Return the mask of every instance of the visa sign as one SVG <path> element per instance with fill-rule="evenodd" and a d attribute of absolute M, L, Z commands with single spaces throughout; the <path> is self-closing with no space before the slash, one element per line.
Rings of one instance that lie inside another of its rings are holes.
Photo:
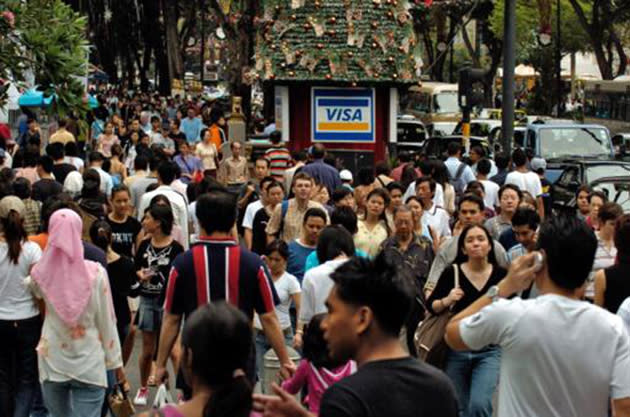
<path fill-rule="evenodd" d="M 314 142 L 374 142 L 374 89 L 369 88 L 361 89 L 312 87 L 312 129 Z"/>

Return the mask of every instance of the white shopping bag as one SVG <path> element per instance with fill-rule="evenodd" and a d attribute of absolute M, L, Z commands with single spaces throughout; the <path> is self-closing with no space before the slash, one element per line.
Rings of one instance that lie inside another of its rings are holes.
<path fill-rule="evenodd" d="M 156 394 L 153 404 L 153 408 L 160 409 L 167 404 L 173 404 L 173 400 L 171 395 L 164 383 L 162 383 L 159 387 Z"/>

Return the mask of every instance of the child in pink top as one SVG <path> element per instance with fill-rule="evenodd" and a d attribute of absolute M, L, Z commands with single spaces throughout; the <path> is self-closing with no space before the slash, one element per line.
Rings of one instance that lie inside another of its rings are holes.
<path fill-rule="evenodd" d="M 306 385 L 308 389 L 308 395 L 305 400 L 311 413 L 318 414 L 323 393 L 332 385 L 338 381 L 356 372 L 356 365 L 354 361 L 350 361 L 343 363 L 335 363 L 330 357 L 320 326 L 325 314 L 314 315 L 310 321 L 303 339 L 303 350 L 304 358 L 300 363 L 293 377 L 283 382 L 282 388 L 292 394 L 296 394 Z"/>

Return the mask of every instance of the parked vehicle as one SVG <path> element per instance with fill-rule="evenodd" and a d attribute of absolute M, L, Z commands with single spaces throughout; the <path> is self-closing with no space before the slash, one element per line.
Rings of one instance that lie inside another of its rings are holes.
<path fill-rule="evenodd" d="M 447 121 L 458 122 L 462 115 L 458 102 L 458 85 L 438 82 L 424 82 L 419 86 L 410 87 L 407 93 L 405 102 L 403 106 L 404 113 L 411 114 L 417 117 L 423 122 L 427 124 L 439 121 Z"/>
<path fill-rule="evenodd" d="M 426 140 L 423 148 L 423 152 L 426 156 L 431 158 L 446 159 L 447 157 L 447 149 L 449 144 L 454 141 L 458 142 L 464 147 L 464 140 L 463 136 L 458 136 L 452 135 L 450 136 L 442 136 L 432 137 Z M 488 156 L 492 157 L 493 152 L 487 138 L 471 137 L 470 140 L 470 147 L 477 146 L 481 146 Z"/>
<path fill-rule="evenodd" d="M 559 177 L 567 160 L 575 160 L 590 159 L 603 161 L 614 159 L 614 151 L 610 134 L 607 128 L 600 125 L 560 124 L 529 124 L 527 130 L 524 149 L 529 149 L 534 155 L 539 156 L 547 160 L 546 178 L 553 184 Z"/>
<path fill-rule="evenodd" d="M 398 118 L 397 123 L 397 134 L 393 141 L 390 144 L 390 154 L 394 156 L 398 155 L 399 152 L 403 151 L 420 152 L 428 135 L 427 130 L 424 124 L 418 119 L 410 115 L 403 115 Z"/>
<path fill-rule="evenodd" d="M 587 184 L 592 185 L 603 178 L 618 177 L 623 177 L 630 178 L 630 163 L 618 161 L 612 161 L 590 160 L 581 159 L 579 160 L 568 160 L 564 161 L 561 173 L 552 188 L 552 197 L 553 201 L 561 204 L 569 204 L 574 197 L 577 190 L 582 184 Z"/>

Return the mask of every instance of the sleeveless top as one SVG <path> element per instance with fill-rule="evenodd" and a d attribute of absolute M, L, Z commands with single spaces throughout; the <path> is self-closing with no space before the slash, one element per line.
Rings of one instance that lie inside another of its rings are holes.
<path fill-rule="evenodd" d="M 621 304 L 626 298 L 630 296 L 630 264 L 618 264 L 604 270 L 606 281 L 606 288 L 604 294 L 604 308 L 613 313 L 616 314 Z"/>

